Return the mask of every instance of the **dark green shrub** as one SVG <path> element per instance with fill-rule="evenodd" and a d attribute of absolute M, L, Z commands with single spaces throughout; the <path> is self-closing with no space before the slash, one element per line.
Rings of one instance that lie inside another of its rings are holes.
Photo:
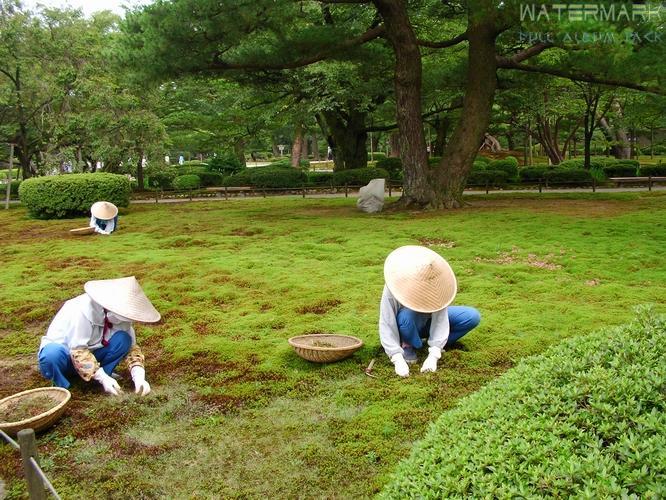
<path fill-rule="evenodd" d="M 194 174 L 187 174 L 178 176 L 173 180 L 173 185 L 174 189 L 179 190 L 189 190 L 198 189 L 201 185 L 201 181 L 198 175 Z"/>
<path fill-rule="evenodd" d="M 150 188 L 155 189 L 167 190 L 172 189 L 172 185 L 173 179 L 178 175 L 178 171 L 176 167 L 168 166 L 164 165 L 150 164 L 144 171 L 147 183 Z"/>
<path fill-rule="evenodd" d="M 129 206 L 130 182 L 126 176 L 107 173 L 86 173 L 84 174 L 71 174 L 31 178 L 26 180 L 21 183 L 18 190 L 21 203 L 26 206 L 31 216 L 39 218 L 59 218 L 83 215 L 89 215 L 89 211 L 92 204 L 101 200 L 110 202 L 120 207 Z"/>
<path fill-rule="evenodd" d="M 475 172 L 484 171 L 488 169 L 488 167 L 489 163 L 482 161 L 476 160 L 473 162 L 472 171 Z"/>
<path fill-rule="evenodd" d="M 401 158 L 397 157 L 387 157 L 376 162 L 375 167 L 387 171 L 391 179 L 397 179 L 401 178 L 403 170 Z"/>
<path fill-rule="evenodd" d="M 22 181 L 19 180 L 15 180 L 11 182 L 10 189 L 10 197 L 14 197 L 18 196 L 18 190 L 20 185 Z M 5 182 L 4 184 L 0 184 L 0 198 L 4 198 L 6 195 L 6 189 L 7 185 Z"/>
<path fill-rule="evenodd" d="M 519 169 L 519 178 L 521 182 L 533 183 L 545 180 L 547 171 L 550 169 L 546 166 L 534 166 L 532 167 L 527 167 Z"/>
<path fill-rule="evenodd" d="M 307 184 L 313 186 L 325 186 L 332 185 L 333 181 L 333 172 L 309 172 L 307 175 Z"/>
<path fill-rule="evenodd" d="M 504 375 L 459 402 L 455 408 L 444 413 L 430 428 L 423 440 L 416 444 L 407 460 L 403 460 L 379 498 L 661 498 L 665 496 L 666 402 L 664 391 L 666 380 L 666 318 L 655 316 L 642 307 L 633 323 L 566 340 L 540 355 L 525 359 Z"/>
<path fill-rule="evenodd" d="M 247 168 L 231 176 L 225 177 L 224 182 L 224 186 L 251 186 L 263 188 L 301 188 L 307 181 L 307 174 L 300 169 L 270 165 L 265 167 Z"/>
<path fill-rule="evenodd" d="M 476 157 L 474 161 L 477 162 L 482 162 L 488 164 L 492 161 L 492 159 L 485 156 L 480 155 Z"/>
<path fill-rule="evenodd" d="M 351 186 L 362 186 L 368 184 L 373 179 L 379 178 L 390 179 L 388 171 L 382 168 L 367 168 L 362 168 L 339 171 L 333 173 L 334 184 L 340 186 L 346 185 Z"/>
<path fill-rule="evenodd" d="M 603 168 L 603 171 L 606 177 L 635 177 L 637 174 L 637 170 L 636 166 L 619 162 L 617 164 L 609 166 Z"/>
<path fill-rule="evenodd" d="M 207 164 L 201 160 L 200 160 L 194 159 L 196 160 L 188 160 L 183 162 L 183 163 L 178 167 L 183 168 L 195 166 L 201 166 L 205 167 Z"/>
<path fill-rule="evenodd" d="M 232 175 L 243 170 L 243 166 L 239 160 L 235 155 L 228 153 L 222 153 L 207 160 L 207 169 L 212 172 L 218 172 L 225 176 Z"/>
<path fill-rule="evenodd" d="M 373 152 L 372 155 L 372 159 L 370 153 L 368 153 L 368 158 L 367 156 L 368 161 L 378 161 L 382 159 L 387 158 L 387 154 L 380 152 Z"/>
<path fill-rule="evenodd" d="M 508 177 L 507 173 L 501 170 L 482 170 L 480 171 L 472 171 L 469 175 L 467 179 L 466 185 L 469 186 L 503 187 L 507 183 Z"/>
<path fill-rule="evenodd" d="M 584 159 L 577 158 L 577 159 L 564 160 L 557 165 L 557 168 L 564 169 L 584 169 Z"/>
<path fill-rule="evenodd" d="M 507 174 L 507 178 L 510 180 L 516 179 L 518 175 L 518 161 L 515 157 L 511 156 L 507 156 L 506 158 L 499 160 L 494 160 L 490 162 L 487 168 L 489 170 L 499 170 L 504 172 Z"/>
<path fill-rule="evenodd" d="M 213 187 L 222 186 L 225 177 L 222 173 L 218 172 L 211 172 L 208 171 L 197 174 L 201 182 L 201 187 Z"/>
<path fill-rule="evenodd" d="M 615 161 L 615 165 L 621 166 L 632 167 L 636 170 L 640 169 L 640 164 L 638 160 L 626 159 L 620 159 L 622 160 L 617 160 Z"/>
<path fill-rule="evenodd" d="M 438 156 L 433 156 L 429 158 L 428 159 L 428 165 L 431 167 L 435 167 L 439 165 L 442 157 Z"/>
<path fill-rule="evenodd" d="M 657 165 L 647 165 L 641 166 L 639 171 L 641 176 L 666 176 L 666 164 L 661 163 Z"/>
<path fill-rule="evenodd" d="M 191 174 L 197 175 L 201 173 L 209 171 L 207 166 L 199 163 L 200 164 L 188 165 L 180 166 L 177 171 L 179 176 Z"/>
<path fill-rule="evenodd" d="M 575 185 L 592 181 L 592 176 L 590 171 L 584 169 L 568 168 L 562 168 L 556 167 L 546 172 L 546 178 L 549 184 L 559 184 L 563 185 L 568 184 Z"/>

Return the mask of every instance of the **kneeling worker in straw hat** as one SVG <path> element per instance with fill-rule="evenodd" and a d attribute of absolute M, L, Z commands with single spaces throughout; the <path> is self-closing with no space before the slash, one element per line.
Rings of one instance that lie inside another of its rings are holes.
<path fill-rule="evenodd" d="M 118 218 L 118 208 L 112 203 L 104 201 L 95 202 L 91 207 L 91 218 L 89 224 L 98 234 L 111 234 L 117 228 Z"/>
<path fill-rule="evenodd" d="M 39 366 L 42 375 L 53 382 L 55 386 L 66 388 L 70 386 L 70 378 L 77 375 L 87 382 L 93 379 L 99 382 L 107 393 L 117 396 L 121 391 L 119 384 L 111 375 L 118 364 L 125 358 L 135 386 L 135 392 L 143 396 L 150 392 L 150 386 L 145 377 L 144 356 L 136 342 L 135 330 L 132 325 L 133 321 L 151 323 L 159 321 L 161 316 L 144 293 L 136 278 L 132 276 L 118 279 L 87 281 L 84 286 L 85 293 L 67 301 L 55 316 L 42 340 L 38 354 Z"/>
<path fill-rule="evenodd" d="M 423 340 L 427 339 L 429 353 L 421 368 L 420 372 L 435 372 L 444 347 L 455 342 L 479 324 L 480 316 L 476 308 L 460 306 L 450 306 L 457 292 L 457 283 L 456 278 L 449 264 L 436 252 L 421 246 L 403 246 L 390 253 L 384 264 L 385 285 L 380 305 L 379 330 L 381 344 L 394 365 L 396 373 L 404 378 L 409 375 L 409 364 L 417 362 L 416 350 L 423 346 Z"/>

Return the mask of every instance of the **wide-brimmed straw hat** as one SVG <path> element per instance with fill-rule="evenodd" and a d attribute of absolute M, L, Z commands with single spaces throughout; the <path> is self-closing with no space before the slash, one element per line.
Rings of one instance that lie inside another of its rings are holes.
<path fill-rule="evenodd" d="M 109 202 L 103 201 L 98 201 L 91 206 L 91 213 L 95 218 L 105 220 L 110 220 L 115 218 L 118 213 L 118 208 L 113 204 Z"/>
<path fill-rule="evenodd" d="M 384 268 L 384 276 L 387 287 L 396 299 L 404 306 L 417 312 L 430 313 L 438 311 L 449 305 L 455 297 L 457 290 L 457 281 L 452 269 L 445 259 L 435 252 L 425 247 L 411 245 L 397 248 L 389 254 L 385 261 Z"/>
<path fill-rule="evenodd" d="M 99 304 L 107 310 L 132 320 L 140 322 L 151 323 L 159 321 L 161 316 L 144 293 L 135 276 L 116 279 L 96 280 L 86 282 L 84 286 L 85 291 L 93 301 Z"/>

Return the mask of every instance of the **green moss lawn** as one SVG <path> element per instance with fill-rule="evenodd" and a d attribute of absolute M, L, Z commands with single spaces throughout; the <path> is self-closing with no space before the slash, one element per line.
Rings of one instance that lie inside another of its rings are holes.
<path fill-rule="evenodd" d="M 561 340 L 629 320 L 636 304 L 654 303 L 662 313 L 666 302 L 666 196 L 662 193 L 469 197 L 471 207 L 452 212 L 364 215 L 357 211 L 353 199 L 278 198 L 131 206 L 121 212 L 120 230 L 111 236 L 70 237 L 66 230 L 86 224 L 87 220 L 32 221 L 20 206 L 0 211 L 0 397 L 45 384 L 35 367 L 38 341 L 63 301 L 80 293 L 85 280 L 136 275 L 164 318 L 158 325 L 137 327 L 138 338 L 147 356 L 147 375 L 154 392 L 143 400 L 134 396 L 124 369 L 126 394 L 116 399 L 105 396 L 96 383 L 73 385 L 73 398 L 65 418 L 38 439 L 43 467 L 63 498 L 216 497 L 369 497 L 379 491 L 397 464 L 434 419 L 459 400 L 509 369 L 519 358 L 536 353 Z M 394 247 L 407 244 L 426 244 L 446 257 L 458 275 L 460 288 L 456 303 L 474 305 L 482 312 L 482 325 L 443 355 L 439 372 L 422 376 L 415 368 L 409 380 L 398 379 L 380 347 L 376 328 L 384 258 Z M 329 365 L 313 365 L 297 357 L 286 342 L 290 336 L 318 332 L 348 333 L 362 338 L 366 345 L 349 360 Z M 17 452 L 0 444 L 0 474 L 10 498 L 26 495 Z M 375 378 L 366 377 L 363 369 L 376 357 Z"/>

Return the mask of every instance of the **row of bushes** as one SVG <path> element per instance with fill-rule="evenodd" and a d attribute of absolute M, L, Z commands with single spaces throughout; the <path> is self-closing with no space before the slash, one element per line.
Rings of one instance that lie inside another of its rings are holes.
<path fill-rule="evenodd" d="M 272 166 L 247 169 L 224 179 L 223 186 L 251 186 L 263 188 L 299 188 L 305 186 L 320 186 L 333 185 L 340 186 L 344 185 L 357 186 L 364 185 L 376 178 L 389 178 L 389 174 L 385 169 L 371 167 L 333 172 L 308 172 L 290 167 Z"/>
<path fill-rule="evenodd" d="M 666 449 L 666 362 L 666 318 L 642 309 L 633 323 L 568 340 L 552 348 L 542 355 L 523 360 L 520 364 L 476 393 L 461 400 L 455 408 L 443 414 L 430 428 L 424 439 L 414 447 L 409 458 L 403 461 L 379 498 L 663 498 L 666 494 L 666 461 L 663 454 Z"/>
<path fill-rule="evenodd" d="M 130 190 L 130 182 L 127 176 L 107 173 L 84 173 L 30 178 L 20 183 L 18 193 L 22 204 L 26 206 L 31 216 L 46 219 L 89 215 L 90 208 L 93 203 L 102 200 L 108 201 L 120 207 L 125 207 L 129 206 Z"/>

